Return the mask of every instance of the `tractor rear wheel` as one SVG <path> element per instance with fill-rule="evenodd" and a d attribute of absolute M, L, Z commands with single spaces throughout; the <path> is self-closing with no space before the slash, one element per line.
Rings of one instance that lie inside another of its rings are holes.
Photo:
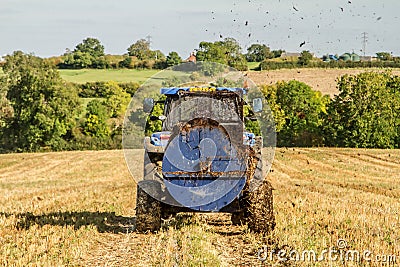
<path fill-rule="evenodd" d="M 231 218 L 232 224 L 237 225 L 246 224 L 251 231 L 255 232 L 264 233 L 268 233 L 272 232 L 275 226 L 275 217 L 273 211 L 273 202 L 272 187 L 268 180 L 264 180 L 260 186 L 254 191 L 250 192 L 245 190 L 242 197 L 239 201 L 240 209 L 238 212 L 232 213 Z"/>
<path fill-rule="evenodd" d="M 137 187 L 136 211 L 136 231 L 141 232 L 152 231 L 150 232 L 158 231 L 161 226 L 161 203 L 149 195 L 142 189 L 138 185 Z"/>
<path fill-rule="evenodd" d="M 264 180 L 260 186 L 256 190 L 252 192 L 247 192 L 244 199 L 245 205 L 245 212 L 244 210 L 245 220 L 249 229 L 254 232 L 259 232 L 268 233 L 272 232 L 275 226 L 275 217 L 273 211 L 273 202 L 272 187 L 269 181 Z"/>

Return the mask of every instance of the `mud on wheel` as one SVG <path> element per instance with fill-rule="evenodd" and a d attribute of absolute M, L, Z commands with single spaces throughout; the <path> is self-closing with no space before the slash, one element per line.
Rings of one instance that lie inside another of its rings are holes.
<path fill-rule="evenodd" d="M 148 195 L 144 190 L 137 186 L 136 212 L 136 231 L 141 232 L 151 231 L 153 232 L 159 230 L 161 226 L 161 203 L 157 200 Z"/>
<path fill-rule="evenodd" d="M 275 217 L 273 211 L 273 201 L 272 186 L 269 181 L 263 178 L 263 173 L 262 155 L 261 151 L 262 147 L 262 140 L 257 140 L 256 144 L 252 149 L 252 153 L 250 153 L 248 162 L 249 182 L 244 189 L 242 198 L 239 201 L 240 211 L 232 213 L 231 219 L 233 224 L 247 224 L 249 229 L 254 232 L 270 233 L 275 228 Z M 252 180 L 253 186 L 250 185 Z"/>
<path fill-rule="evenodd" d="M 254 232 L 266 233 L 270 233 L 274 229 L 275 225 L 275 217 L 273 211 L 273 202 L 272 187 L 269 181 L 264 180 L 260 186 L 255 191 L 251 192 L 247 190 L 243 191 L 243 196 L 240 201 L 241 210 L 232 214 L 232 224 L 247 224 L 249 229 Z"/>

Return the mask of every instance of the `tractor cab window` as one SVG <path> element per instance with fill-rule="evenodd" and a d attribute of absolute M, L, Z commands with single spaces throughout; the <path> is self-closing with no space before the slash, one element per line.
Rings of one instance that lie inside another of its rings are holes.
<path fill-rule="evenodd" d="M 170 130 L 172 126 L 179 122 L 185 122 L 195 118 L 216 118 L 221 123 L 232 123 L 241 121 L 242 114 L 239 111 L 237 97 L 230 95 L 228 96 L 215 98 L 192 95 L 188 95 L 169 99 L 166 101 L 165 114 L 168 118 L 164 123 L 164 130 Z"/>

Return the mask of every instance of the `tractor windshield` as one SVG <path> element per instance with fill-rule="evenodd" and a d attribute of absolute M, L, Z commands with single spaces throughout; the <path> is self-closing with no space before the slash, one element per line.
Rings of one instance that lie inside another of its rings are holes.
<path fill-rule="evenodd" d="M 243 119 L 242 102 L 239 96 L 235 93 L 231 92 L 225 93 L 201 94 L 185 93 L 181 95 L 167 98 L 164 113 L 168 118 L 164 124 L 164 130 L 171 130 L 170 128 L 178 122 L 186 122 L 194 118 L 213 118 L 218 117 L 218 123 L 241 123 Z"/>

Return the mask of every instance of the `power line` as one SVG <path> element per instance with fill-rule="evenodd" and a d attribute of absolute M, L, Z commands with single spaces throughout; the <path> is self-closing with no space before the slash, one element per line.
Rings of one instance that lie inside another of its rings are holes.
<path fill-rule="evenodd" d="M 151 35 L 147 35 L 146 38 L 149 45 L 149 48 L 151 51 L 152 37 Z M 158 51 L 155 51 L 155 59 L 158 60 Z"/>
<path fill-rule="evenodd" d="M 146 38 L 149 45 L 149 48 L 151 48 L 152 40 L 152 36 L 151 35 L 147 35 Z"/>
<path fill-rule="evenodd" d="M 368 37 L 366 32 L 363 32 L 362 35 L 362 49 L 364 57 L 366 56 L 366 45 L 368 41 Z"/>

